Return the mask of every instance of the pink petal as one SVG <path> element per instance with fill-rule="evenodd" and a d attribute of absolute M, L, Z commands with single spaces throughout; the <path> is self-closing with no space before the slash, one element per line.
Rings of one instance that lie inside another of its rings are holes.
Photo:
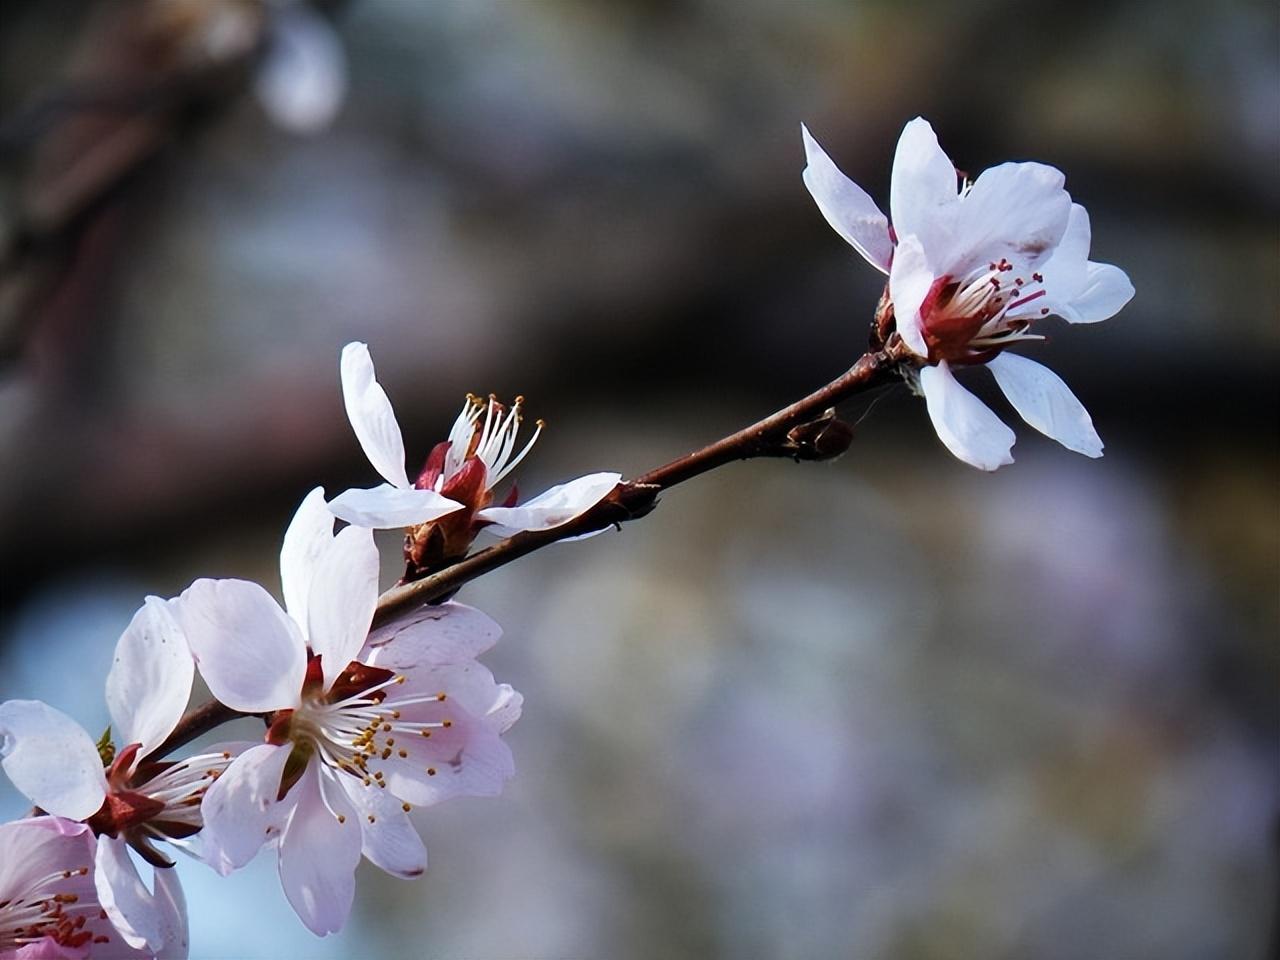
<path fill-rule="evenodd" d="M 476 609 L 453 601 L 441 604 L 422 606 L 402 617 L 376 629 L 370 634 L 360 659 L 372 665 L 394 670 L 420 666 L 428 666 L 474 659 L 492 647 L 502 635 L 501 627 L 487 615 Z"/>
<path fill-rule="evenodd" d="M 276 801 L 285 765 L 290 753 L 290 747 L 262 744 L 246 751 L 234 760 L 209 788 L 201 804 L 204 827 L 200 835 L 203 859 L 223 876 L 251 861 L 264 844 L 279 834 L 281 820 L 290 805 L 288 796 L 283 804 Z"/>
<path fill-rule="evenodd" d="M 233 709 L 253 713 L 293 707 L 298 703 L 306 664 L 305 643 L 298 626 L 258 584 L 246 581 L 201 579 L 192 584 L 177 600 L 177 613 L 202 676 L 215 697 Z"/>
<path fill-rule="evenodd" d="M 52 874 L 77 871 L 94 866 L 95 838 L 89 826 L 56 816 L 41 816 L 0 824 L 0 902 L 10 901 L 29 892 L 41 881 Z"/>
<path fill-rule="evenodd" d="M 285 534 L 280 556 L 280 573 L 285 610 L 300 623 L 305 621 L 306 602 L 315 568 L 321 555 L 333 540 L 334 517 L 325 501 L 323 488 L 317 487 L 306 496 L 295 513 Z"/>
<path fill-rule="evenodd" d="M 621 473 L 594 473 L 553 487 L 522 505 L 515 507 L 491 507 L 478 512 L 478 518 L 494 524 L 486 529 L 501 536 L 509 536 L 519 532 L 554 528 L 577 517 L 606 497 L 621 480 Z"/>
<path fill-rule="evenodd" d="M 367 345 L 360 342 L 346 344 L 342 352 L 340 365 L 344 402 L 350 423 L 364 452 L 377 472 L 394 487 L 408 489 L 411 485 L 404 470 L 405 454 L 401 432 L 388 398 L 377 380 Z"/>
<path fill-rule="evenodd" d="M 917 236 L 923 247 L 933 257 L 950 247 L 954 231 L 953 222 L 959 202 L 958 176 L 953 164 L 941 148 L 930 124 L 922 118 L 915 118 L 906 125 L 898 142 L 892 173 L 890 197 L 890 213 L 893 227 L 899 244 L 908 236 Z"/>
<path fill-rule="evenodd" d="M 357 813 L 362 831 L 362 853 L 374 864 L 390 874 L 404 878 L 413 878 L 421 875 L 427 867 L 427 853 L 422 841 L 402 806 L 402 801 L 388 790 L 373 786 L 364 786 L 361 780 L 354 777 L 344 777 L 339 780 Z"/>
<path fill-rule="evenodd" d="M 313 652 L 320 656 L 326 691 L 361 649 L 368 633 L 378 596 L 379 558 L 371 530 L 349 525 L 335 537 L 321 556 L 315 570 L 306 609 L 309 642 Z"/>
<path fill-rule="evenodd" d="M 123 840 L 103 836 L 98 843 L 94 877 L 100 903 L 124 941 L 134 948 L 146 948 L 154 953 L 164 945 L 164 934 L 161 913 L 153 895 L 143 882 Z"/>
<path fill-rule="evenodd" d="M 1008 400 L 1028 424 L 1071 450 L 1093 458 L 1102 457 L 1103 445 L 1086 410 L 1060 377 L 1046 367 L 1027 358 L 1005 352 L 995 357 L 988 365 Z"/>
<path fill-rule="evenodd" d="M 911 235 L 903 238 L 898 245 L 890 272 L 889 289 L 894 308 L 897 331 L 908 348 L 920 358 L 928 357 L 928 348 L 923 335 L 923 326 L 919 311 L 935 279 L 918 236 Z"/>
<path fill-rule="evenodd" d="M 802 124 L 802 131 L 807 163 L 802 179 L 828 223 L 869 262 L 882 272 L 887 273 L 893 252 L 893 244 L 888 228 L 888 220 L 868 194 L 839 170 Z"/>
<path fill-rule="evenodd" d="M 114 740 L 120 745 L 142 743 L 139 756 L 146 756 L 172 732 L 188 703 L 194 675 L 194 661 L 186 639 L 168 604 L 156 597 L 148 597 L 117 642 L 112 666 L 106 681 L 105 699 L 111 716 Z"/>
<path fill-rule="evenodd" d="M 357 812 L 342 788 L 323 777 L 318 763 L 312 761 L 291 794 L 297 794 L 297 804 L 281 838 L 279 854 L 279 873 L 286 896 L 303 923 L 314 933 L 320 936 L 339 931 L 345 923 L 353 900 L 355 883 L 354 872 L 361 856 L 362 832 Z"/>
<path fill-rule="evenodd" d="M 93 739 L 70 717 L 40 701 L 10 700 L 0 705 L 0 764 L 16 788 L 36 805 L 51 813 L 74 820 L 83 820 L 96 813 L 104 801 L 107 786 L 101 759 Z"/>
<path fill-rule="evenodd" d="M 372 529 L 392 529 L 411 526 L 433 520 L 460 509 L 462 505 L 431 490 L 401 489 L 387 485 L 368 489 L 349 489 L 330 501 L 329 508 L 335 516 L 351 524 Z"/>
<path fill-rule="evenodd" d="M 925 366 L 920 371 L 921 384 L 927 404 L 929 414 L 939 438 L 956 457 L 977 468 L 990 471 L 1013 461 L 1010 451 L 1015 439 L 1013 432 L 979 399 L 960 385 L 953 375 L 946 362 L 933 366 Z"/>

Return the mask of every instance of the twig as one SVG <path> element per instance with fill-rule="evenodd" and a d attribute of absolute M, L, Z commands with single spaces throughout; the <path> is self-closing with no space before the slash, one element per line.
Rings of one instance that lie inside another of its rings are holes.
<path fill-rule="evenodd" d="M 791 456 L 794 449 L 787 444 L 788 431 L 819 416 L 839 402 L 888 382 L 907 353 L 895 336 L 884 349 L 866 352 L 847 372 L 801 400 L 737 432 L 617 486 L 605 499 L 572 521 L 552 529 L 520 533 L 476 553 L 443 570 L 416 581 L 391 588 L 380 596 L 373 622 L 376 627 L 413 608 L 451 596 L 467 582 L 552 543 L 596 531 L 644 516 L 655 507 L 659 493 L 732 461 L 768 456 Z M 151 756 L 160 757 L 229 720 L 244 715 L 214 700 L 189 711 L 164 743 Z"/>

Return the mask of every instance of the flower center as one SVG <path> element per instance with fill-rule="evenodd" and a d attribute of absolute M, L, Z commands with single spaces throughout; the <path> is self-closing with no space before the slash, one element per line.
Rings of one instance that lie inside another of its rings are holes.
<path fill-rule="evenodd" d="M 959 280 L 947 274 L 935 280 L 920 308 L 924 337 L 929 349 L 929 359 L 963 363 L 984 362 L 1014 341 L 1044 338 L 1028 332 L 1032 318 L 1049 313 L 1048 308 L 1033 305 L 1045 295 L 1042 275 L 1036 271 L 1022 277 L 1008 260 L 1002 259 L 977 268 Z"/>
<path fill-rule="evenodd" d="M 92 896 L 92 884 L 87 879 L 90 868 L 86 866 L 52 873 L 36 881 L 28 890 L 9 900 L 0 900 L 0 954 L 49 937 L 61 946 L 80 948 L 91 942 L 104 944 L 109 938 L 95 934 L 86 926 L 90 920 L 105 920 L 106 916 Z"/>
<path fill-rule="evenodd" d="M 315 687 L 305 690 L 302 702 L 287 718 L 287 742 L 294 744 L 279 796 L 283 797 L 300 776 L 313 756 L 331 771 L 357 777 L 365 786 L 386 788 L 385 774 L 379 768 L 384 762 L 410 759 L 412 738 L 430 739 L 434 731 L 450 729 L 454 722 L 446 715 L 441 715 L 438 705 L 447 702 L 446 693 L 396 695 L 396 689 L 407 681 L 404 675 L 353 662 L 326 694 Z"/>

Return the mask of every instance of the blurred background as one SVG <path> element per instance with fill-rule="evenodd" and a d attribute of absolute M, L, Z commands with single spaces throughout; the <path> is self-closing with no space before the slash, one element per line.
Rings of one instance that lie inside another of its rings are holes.
<path fill-rule="evenodd" d="M 366 339 L 405 430 L 411 471 L 452 424 L 465 392 L 521 394 L 550 427 L 518 475 L 526 492 L 596 469 L 636 474 L 732 430 L 829 381 L 860 354 L 881 280 L 824 222 L 801 183 L 803 120 L 846 172 L 884 203 L 896 134 L 917 113 L 930 118 L 956 165 L 973 173 L 1010 158 L 1055 163 L 1094 220 L 1094 258 L 1123 265 L 1139 293 L 1118 318 L 1033 347 L 1085 401 L 1108 448 L 1104 460 L 1078 458 L 1018 423 L 1017 463 L 988 477 L 954 460 L 934 437 L 922 404 L 900 387 L 885 392 L 839 463 L 738 463 L 668 494 L 649 519 L 587 542 L 554 547 L 469 585 L 461 596 L 506 626 L 487 665 L 526 695 L 525 716 L 508 735 L 519 772 L 503 796 L 418 811 L 432 867 L 413 883 L 362 866 L 354 915 L 341 935 L 317 941 L 287 909 L 268 854 L 229 882 L 184 861 L 195 957 L 684 958 L 1260 958 L 1270 955 L 1276 902 L 1280 717 L 1280 395 L 1280 17 L 1267 2 L 796 2 L 251 2 L 8 0 L 0 19 L 0 698 L 42 697 L 97 731 L 108 722 L 101 691 L 114 642 L 146 594 L 175 595 L 197 576 L 247 576 L 276 590 L 278 541 L 297 501 L 316 483 L 333 492 L 375 480 L 344 419 L 336 367 L 342 343 Z M 20 816 L 26 804 L 2 782 L 0 817 Z M 385 583 L 398 576 L 397 536 L 387 536 Z M 977 370 L 965 381 L 1014 418 Z"/>

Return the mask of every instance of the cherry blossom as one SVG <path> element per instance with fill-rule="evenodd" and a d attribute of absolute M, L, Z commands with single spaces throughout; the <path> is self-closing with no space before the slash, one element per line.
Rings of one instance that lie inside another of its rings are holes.
<path fill-rule="evenodd" d="M 43 816 L 0 824 L 0 960 L 76 960 L 90 956 L 139 957 L 150 955 L 131 949 L 121 938 L 99 900 L 94 876 L 95 838 L 89 826 L 56 816 Z M 158 894 L 174 901 L 172 914 L 180 913 L 181 890 L 165 881 Z M 186 956 L 185 941 L 165 956 Z"/>
<path fill-rule="evenodd" d="M 513 772 L 510 750 L 499 737 L 519 716 L 521 697 L 499 683 L 473 659 L 497 639 L 499 629 L 483 614 L 454 603 L 433 607 L 369 634 L 377 597 L 378 558 L 371 530 L 352 525 L 333 535 L 334 520 L 318 487 L 303 501 L 285 536 L 281 559 L 284 611 L 258 584 L 236 580 L 197 580 L 178 600 L 179 614 L 201 673 L 215 697 L 236 710 L 269 717 L 265 742 L 242 753 L 210 788 L 203 801 L 205 853 L 214 867 L 225 874 L 249 861 L 268 841 L 278 848 L 279 873 L 287 898 L 307 927 L 320 936 L 342 928 L 354 897 L 354 872 L 362 854 L 389 874 L 411 878 L 425 871 L 426 852 L 407 815 L 410 809 L 457 795 L 495 795 Z"/>
<path fill-rule="evenodd" d="M 84 822 L 98 837 L 94 877 L 100 901 L 125 941 L 135 947 L 172 955 L 185 952 L 187 933 L 185 907 L 172 860 L 154 845 L 159 840 L 198 855 L 189 840 L 201 830 L 200 803 L 206 789 L 246 744 L 224 744 L 177 762 L 146 759 L 171 734 L 189 699 L 195 664 L 167 602 L 149 596 L 119 639 L 105 687 L 114 735 L 125 745 L 118 753 L 105 743 L 106 757 L 89 734 L 69 716 L 39 701 L 10 700 L 0 705 L 0 763 L 14 784 L 39 808 L 61 817 Z M 154 891 L 143 882 L 129 850 L 154 867 Z"/>
<path fill-rule="evenodd" d="M 990 369 L 1008 400 L 1027 423 L 1068 448 L 1091 457 L 1101 456 L 1103 447 L 1086 409 L 1057 375 L 1032 359 L 1003 352 L 1011 344 L 1044 339 L 1032 326 L 1052 313 L 1071 323 L 1092 323 L 1112 317 L 1135 292 L 1125 273 L 1115 266 L 1088 261 L 1091 233 L 1086 209 L 1070 200 L 1061 171 L 1039 163 L 1005 163 L 984 171 L 975 181 L 962 183 L 927 121 L 917 118 L 907 124 L 898 142 L 890 191 L 891 224 L 869 195 L 837 168 L 806 129 L 802 129 L 807 159 L 804 180 L 824 217 L 867 261 L 888 276 L 888 292 L 900 338 L 919 362 L 918 383 L 939 438 L 955 456 L 986 471 L 1011 462 L 1014 433 L 981 401 L 957 382 L 954 367 L 981 364 Z"/>
<path fill-rule="evenodd" d="M 539 421 L 531 438 L 518 448 L 517 437 L 522 421 L 522 397 L 508 407 L 491 396 L 487 401 L 468 395 L 447 439 L 434 447 L 416 481 L 410 485 L 404 466 L 405 454 L 400 428 L 387 396 L 377 380 L 367 344 L 357 342 L 346 345 L 340 358 L 343 393 L 348 417 L 365 454 L 387 483 L 376 488 L 346 490 L 329 504 L 334 514 L 349 523 L 372 528 L 412 527 L 410 561 L 418 566 L 462 556 L 481 527 L 504 536 L 522 531 L 554 528 L 569 521 L 602 500 L 621 481 L 621 474 L 609 472 L 594 473 L 551 488 L 523 504 L 517 505 L 515 488 L 502 504 L 495 507 L 493 491 L 522 461 L 536 441 L 544 425 Z"/>

